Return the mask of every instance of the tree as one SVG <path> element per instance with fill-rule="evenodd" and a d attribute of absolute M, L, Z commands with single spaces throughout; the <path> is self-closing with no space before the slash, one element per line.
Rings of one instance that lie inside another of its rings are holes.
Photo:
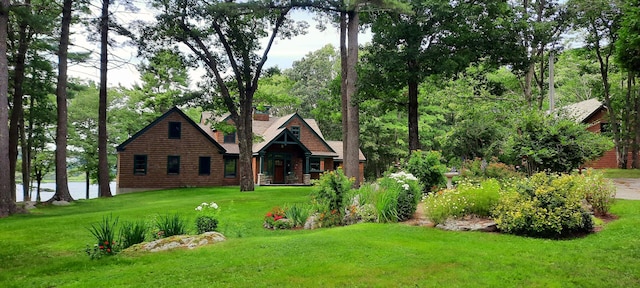
<path fill-rule="evenodd" d="M 252 147 L 253 143 L 252 118 L 253 99 L 267 56 L 276 36 L 290 37 L 299 33 L 304 26 L 299 27 L 286 16 L 291 9 L 291 4 L 253 1 L 240 3 L 226 1 L 198 2 L 179 0 L 171 1 L 153 1 L 151 5 L 161 13 L 156 17 L 157 23 L 144 29 L 140 46 L 143 51 L 152 51 L 164 45 L 182 44 L 206 69 L 208 77 L 213 78 L 214 90 L 212 100 L 213 104 L 221 104 L 229 113 L 237 128 L 240 155 L 239 160 L 240 191 L 253 191 Z M 262 47 L 261 40 L 268 36 L 268 41 L 261 55 L 258 54 Z M 225 76 L 228 71 L 232 72 L 229 77 Z"/>
<path fill-rule="evenodd" d="M 145 63 L 139 66 L 141 77 L 143 83 L 141 87 L 145 97 L 144 102 L 144 107 L 150 108 L 158 116 L 167 111 L 174 106 L 180 106 L 188 103 L 191 99 L 189 92 L 188 94 L 189 79 L 187 67 L 188 67 L 187 59 L 180 53 L 178 46 L 171 49 L 161 49 L 156 52 L 148 59 L 148 63 Z"/>
<path fill-rule="evenodd" d="M 12 198 L 11 191 L 11 178 L 9 166 L 10 161 L 8 148 L 9 146 L 9 131 L 8 94 L 8 83 L 9 77 L 8 72 L 7 49 L 7 30 L 10 4 L 8 0 L 2 0 L 0 3 L 0 217 L 5 217 L 15 213 L 18 209 Z"/>
<path fill-rule="evenodd" d="M 102 0 L 102 9 L 100 25 L 101 42 L 100 63 L 100 82 L 98 124 L 98 171 L 99 197 L 112 197 L 109 184 L 110 180 L 110 170 L 108 160 L 107 141 L 108 143 L 107 124 L 107 80 L 108 58 L 108 48 L 109 20 L 109 4 L 110 0 Z"/>
<path fill-rule="evenodd" d="M 602 156 L 612 145 L 610 139 L 598 133 L 594 133 L 587 130 L 585 125 L 576 123 L 573 119 L 566 119 L 562 117 L 556 117 L 549 115 L 544 115 L 538 112 L 532 112 L 521 117 L 519 122 L 516 126 L 516 132 L 512 133 L 507 141 L 505 153 L 510 157 L 512 163 L 516 165 L 524 165 L 530 175 L 539 171 L 569 173 L 586 162 Z"/>
<path fill-rule="evenodd" d="M 419 128 L 419 114 L 418 87 L 425 78 L 432 75 L 447 77 L 462 71 L 470 64 L 484 58 L 491 63 L 501 63 L 513 61 L 519 58 L 521 50 L 515 48 L 507 5 L 501 1 L 454 2 L 441 0 L 421 1 L 411 1 L 414 14 L 380 13 L 372 17 L 373 43 L 370 54 L 366 55 L 367 61 L 374 64 L 369 66 L 377 69 L 369 70 L 365 78 L 374 83 L 383 83 L 396 90 L 406 86 L 408 91 L 406 97 L 386 99 L 389 103 L 395 103 L 408 111 L 408 142 L 410 151 L 420 149 Z"/>
<path fill-rule="evenodd" d="M 56 190 L 54 195 L 50 201 L 74 201 L 69 192 L 67 172 L 67 137 L 68 133 L 67 114 L 67 70 L 68 50 L 72 9 L 73 0 L 64 0 L 62 10 L 62 18 L 60 40 L 58 51 L 58 74 L 56 91 L 57 101 L 57 118 L 56 141 Z"/>
<path fill-rule="evenodd" d="M 573 0 L 567 2 L 568 10 L 573 20 L 571 24 L 575 30 L 581 30 L 586 31 L 585 43 L 586 49 L 594 52 L 599 65 L 599 70 L 603 91 L 604 102 L 606 106 L 612 108 L 614 107 L 611 94 L 610 73 L 611 66 L 610 59 L 613 55 L 615 51 L 615 45 L 611 45 L 616 42 L 618 38 L 618 30 L 620 27 L 621 3 L 618 1 L 590 0 Z M 609 109 L 610 126 L 611 125 L 618 163 L 619 168 L 627 168 L 627 163 L 628 143 L 620 132 L 621 132 L 619 119 L 621 118 L 616 109 Z"/>

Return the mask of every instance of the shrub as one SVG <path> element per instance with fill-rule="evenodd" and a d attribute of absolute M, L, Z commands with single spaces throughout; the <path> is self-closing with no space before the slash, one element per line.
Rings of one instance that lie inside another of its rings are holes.
<path fill-rule="evenodd" d="M 469 215 L 475 215 L 483 217 L 489 217 L 493 209 L 498 203 L 501 189 L 498 181 L 494 179 L 483 180 L 479 185 L 468 183 L 462 183 L 454 190 L 444 190 L 437 193 L 428 195 L 424 200 L 425 206 L 425 214 L 433 223 L 438 224 L 444 223 L 449 218 L 457 218 Z"/>
<path fill-rule="evenodd" d="M 592 229 L 593 223 L 589 213 L 582 208 L 581 204 L 582 196 L 580 192 L 575 186 L 574 176 L 569 175 L 557 176 L 550 176 L 539 172 L 520 184 L 517 191 L 504 193 L 493 212 L 495 222 L 500 230 L 507 233 L 539 237 L 558 238 L 576 232 L 587 232 Z"/>
<path fill-rule="evenodd" d="M 89 256 L 93 259 L 99 258 L 105 255 L 111 255 L 115 254 L 116 242 L 113 240 L 115 239 L 116 227 L 118 222 L 118 218 L 113 218 L 111 215 L 103 217 L 101 222 L 93 223 L 88 229 L 95 239 L 96 243 L 91 247 L 87 247 L 86 252 Z"/>
<path fill-rule="evenodd" d="M 604 178 L 604 174 L 600 172 L 589 169 L 584 173 L 576 176 L 576 180 L 579 191 L 581 192 L 585 200 L 590 204 L 595 215 L 606 215 L 609 211 L 611 206 L 615 199 L 616 192 L 616 188 L 613 182 L 609 179 Z"/>
<path fill-rule="evenodd" d="M 269 212 L 267 212 L 264 218 L 264 226 L 265 228 L 274 229 L 276 226 L 276 222 L 278 222 L 278 220 L 285 219 L 285 210 L 280 207 L 277 206 L 272 208 Z"/>
<path fill-rule="evenodd" d="M 149 229 L 147 224 L 144 220 L 134 221 L 135 222 L 126 221 L 122 222 L 120 229 L 119 242 L 120 240 L 120 248 L 124 249 L 136 244 L 144 242 L 147 233 Z"/>
<path fill-rule="evenodd" d="M 168 237 L 176 235 L 181 235 L 186 234 L 187 229 L 187 225 L 185 220 L 181 218 L 179 214 L 165 214 L 167 215 L 158 216 L 155 220 L 155 227 L 158 231 L 154 234 L 156 238 L 161 238 Z"/>
<path fill-rule="evenodd" d="M 410 219 L 414 213 L 421 198 L 422 190 L 417 178 L 410 174 L 403 172 L 389 174 L 389 175 L 380 180 L 380 187 L 383 193 L 388 193 L 396 198 L 395 205 L 395 215 L 398 221 L 404 221 Z"/>
<path fill-rule="evenodd" d="M 499 162 L 494 157 L 488 162 L 480 158 L 474 158 L 476 159 L 464 161 L 461 170 L 461 176 L 472 181 L 480 182 L 482 179 L 493 178 L 502 181 L 511 181 L 515 179 L 523 178 L 523 174 L 516 171 L 515 167 Z"/>
<path fill-rule="evenodd" d="M 430 192 L 432 188 L 441 186 L 445 184 L 446 180 L 443 174 L 447 170 L 445 165 L 440 162 L 441 155 L 438 151 L 432 151 L 424 152 L 420 150 L 417 150 L 412 152 L 406 167 L 407 171 L 418 178 L 425 192 Z"/>
<path fill-rule="evenodd" d="M 291 225 L 294 227 L 303 227 L 310 213 L 310 208 L 308 205 L 300 203 L 296 203 L 285 208 L 285 217 L 291 220 Z"/>
<path fill-rule="evenodd" d="M 199 215 L 196 218 L 195 222 L 197 233 L 200 234 L 207 232 L 217 231 L 218 224 L 219 222 L 217 218 L 219 211 L 219 206 L 214 202 L 209 203 L 203 202 L 195 208 L 195 209 Z"/>
<path fill-rule="evenodd" d="M 377 222 L 378 218 L 376 209 L 373 203 L 375 203 L 375 192 L 372 184 L 364 184 L 358 189 L 352 189 L 346 198 L 350 200 L 348 207 L 345 207 L 345 217 L 344 217 L 346 224 L 353 224 L 359 222 Z"/>
<path fill-rule="evenodd" d="M 315 181 L 313 191 L 311 195 L 313 204 L 317 207 L 325 207 L 327 211 L 342 211 L 346 196 L 349 192 L 353 184 L 353 180 L 346 177 L 341 168 L 337 170 L 323 173 L 319 180 Z"/>

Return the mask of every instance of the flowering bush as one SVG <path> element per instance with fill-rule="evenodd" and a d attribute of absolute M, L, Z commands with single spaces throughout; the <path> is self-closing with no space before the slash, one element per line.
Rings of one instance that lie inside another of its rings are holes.
<path fill-rule="evenodd" d="M 401 171 L 401 172 L 389 174 L 388 176 L 380 179 L 379 184 L 381 190 L 388 195 L 378 197 L 378 207 L 381 208 L 382 220 L 390 222 L 403 221 L 410 219 L 417 207 L 422 193 L 422 189 L 418 180 L 414 175 Z"/>
<path fill-rule="evenodd" d="M 217 216 L 219 212 L 219 206 L 214 202 L 209 203 L 203 202 L 194 209 L 200 214 L 196 217 L 196 225 L 197 233 L 200 234 L 207 232 L 217 231 L 216 230 L 218 226 L 218 221 Z"/>
<path fill-rule="evenodd" d="M 483 181 L 478 185 L 467 182 L 460 183 L 455 189 L 449 190 L 442 190 L 436 193 L 426 196 L 424 200 L 425 206 L 425 213 L 428 218 L 437 225 L 445 222 L 449 217 L 457 218 L 469 215 L 474 215 L 484 217 L 489 217 L 490 213 L 497 204 L 499 200 L 501 188 L 497 180 L 493 179 Z"/>
<path fill-rule="evenodd" d="M 418 178 L 423 187 L 425 193 L 430 192 L 432 188 L 441 186 L 445 184 L 446 180 L 443 174 L 446 170 L 446 166 L 440 162 L 441 154 L 437 151 L 429 151 L 425 152 L 420 150 L 417 150 L 412 152 L 407 164 L 406 168 L 410 173 Z"/>
<path fill-rule="evenodd" d="M 269 212 L 267 212 L 264 218 L 264 227 L 266 228 L 273 229 L 277 229 L 281 226 L 283 225 L 275 223 L 280 222 L 285 222 L 280 220 L 286 219 L 285 212 L 281 207 L 276 206 L 272 208 Z"/>

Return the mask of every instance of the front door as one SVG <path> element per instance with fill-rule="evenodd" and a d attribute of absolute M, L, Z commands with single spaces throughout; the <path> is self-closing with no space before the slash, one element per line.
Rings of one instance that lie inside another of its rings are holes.
<path fill-rule="evenodd" d="M 284 159 L 275 159 L 274 161 L 274 165 L 273 170 L 274 168 L 273 177 L 273 182 L 271 183 L 281 184 L 285 182 L 285 176 L 284 178 L 285 172 L 285 168 Z"/>

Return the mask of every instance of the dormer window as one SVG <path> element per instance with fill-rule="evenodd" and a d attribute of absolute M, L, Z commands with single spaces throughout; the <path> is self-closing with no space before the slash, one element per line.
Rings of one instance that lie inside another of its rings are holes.
<path fill-rule="evenodd" d="M 181 137 L 181 122 L 169 122 L 168 138 L 171 139 L 180 139 Z"/>
<path fill-rule="evenodd" d="M 300 127 L 298 126 L 292 126 L 291 129 L 292 134 L 298 139 L 300 139 Z"/>
<path fill-rule="evenodd" d="M 225 133 L 224 136 L 224 143 L 235 143 L 236 141 L 236 133 L 234 132 L 232 133 Z"/>

